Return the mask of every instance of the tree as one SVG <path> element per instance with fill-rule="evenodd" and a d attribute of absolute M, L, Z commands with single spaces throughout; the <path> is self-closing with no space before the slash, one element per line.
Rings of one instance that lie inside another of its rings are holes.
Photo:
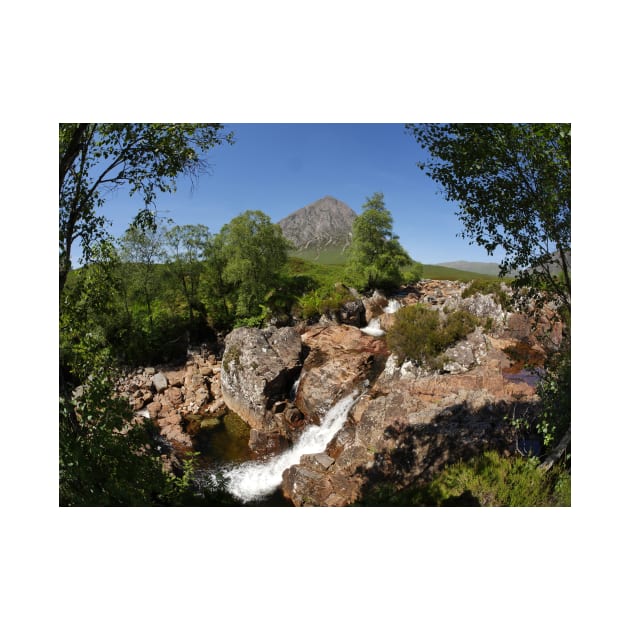
<path fill-rule="evenodd" d="M 163 474 L 159 460 L 151 447 L 153 436 L 142 428 L 132 429 L 128 402 L 117 398 L 113 385 L 118 374 L 107 334 L 120 328 L 116 319 L 116 294 L 119 281 L 125 278 L 106 229 L 107 219 L 97 213 L 109 193 L 120 188 L 141 197 L 142 203 L 134 224 L 134 237 L 149 237 L 156 227 L 153 209 L 158 192 L 173 192 L 179 175 L 194 177 L 206 172 L 205 154 L 211 148 L 232 140 L 232 135 L 223 133 L 223 126 L 218 124 L 112 124 L 64 123 L 59 126 L 59 229 L 60 357 L 59 385 L 60 401 L 59 453 L 60 459 L 60 504 L 149 504 L 172 501 L 171 478 Z M 82 262 L 89 263 L 68 282 L 73 248 L 77 240 L 83 247 Z M 150 298 L 146 305 L 151 314 Z"/>
<path fill-rule="evenodd" d="M 59 130 L 59 289 L 61 295 L 71 266 L 71 254 L 74 243 L 79 239 L 82 243 L 84 260 L 88 261 L 91 244 L 105 235 L 106 218 L 97 214 L 97 209 L 103 205 L 106 194 L 125 186 L 130 195 L 140 194 L 143 203 L 137 218 L 137 225 L 151 225 L 153 215 L 149 211 L 154 203 L 158 192 L 171 192 L 176 190 L 176 178 L 182 174 L 196 177 L 206 171 L 207 164 L 203 156 L 209 149 L 225 142 L 232 143 L 232 134 L 224 134 L 222 124 L 123 124 L 61 123 Z"/>
<path fill-rule="evenodd" d="M 260 317 L 263 313 L 263 309 L 270 293 L 277 287 L 280 270 L 287 263 L 289 244 L 283 236 L 281 228 L 272 222 L 268 216 L 259 210 L 253 211 L 249 210 L 234 218 L 222 228 L 216 243 L 220 248 L 224 266 L 221 277 L 226 284 L 234 316 L 239 320 Z"/>
<path fill-rule="evenodd" d="M 384 288 L 399 285 L 402 280 L 401 269 L 413 262 L 392 231 L 393 221 L 391 214 L 385 206 L 383 193 L 378 192 L 368 198 L 363 206 L 364 212 L 354 220 L 352 231 L 352 241 L 350 247 L 347 268 L 347 273 L 349 280 L 358 285 L 360 289 Z"/>
<path fill-rule="evenodd" d="M 447 199 L 458 203 L 460 207 L 458 214 L 464 228 L 462 235 L 483 246 L 490 255 L 499 247 L 506 252 L 501 264 L 501 275 L 517 271 L 516 287 L 529 287 L 532 293 L 543 288 L 558 298 L 566 313 L 570 313 L 570 251 L 571 247 L 570 214 L 571 124 L 426 124 L 422 125 L 407 125 L 408 130 L 429 154 L 418 166 L 443 187 Z"/>
<path fill-rule="evenodd" d="M 189 327 L 192 333 L 194 318 L 194 310 L 205 313 L 205 309 L 199 299 L 199 290 L 201 277 L 204 265 L 203 259 L 211 237 L 209 230 L 205 225 L 186 225 L 182 226 L 175 226 L 164 234 L 168 250 L 167 261 L 170 272 L 176 279 L 188 306 Z"/>
<path fill-rule="evenodd" d="M 128 266 L 128 277 L 133 283 L 133 288 L 142 296 L 142 300 L 146 309 L 150 330 L 154 328 L 152 304 L 159 290 L 159 285 L 157 275 L 157 263 L 162 262 L 165 256 L 164 239 L 164 230 L 154 225 L 146 229 L 131 225 L 120 240 L 120 258 Z"/>

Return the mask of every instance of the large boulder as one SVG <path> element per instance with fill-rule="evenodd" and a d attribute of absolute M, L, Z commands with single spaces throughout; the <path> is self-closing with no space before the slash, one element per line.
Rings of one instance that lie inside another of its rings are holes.
<path fill-rule="evenodd" d="M 298 376 L 302 367 L 302 342 L 299 334 L 294 328 L 282 328 L 270 327 L 263 330 L 250 328 L 237 328 L 226 337 L 224 354 L 221 369 L 221 390 L 225 404 L 242 418 L 253 429 L 270 432 L 278 429 L 278 414 L 273 411 L 274 403 L 289 398 L 291 388 Z"/>

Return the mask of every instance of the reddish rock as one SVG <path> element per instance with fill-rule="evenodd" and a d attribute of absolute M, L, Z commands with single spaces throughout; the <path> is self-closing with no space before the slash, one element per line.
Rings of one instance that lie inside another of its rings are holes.
<path fill-rule="evenodd" d="M 311 350 L 305 362 L 296 397 L 295 404 L 307 418 L 320 419 L 335 401 L 350 393 L 360 384 L 371 377 L 378 358 L 384 363 L 388 351 L 385 343 L 380 339 L 365 335 L 357 328 L 345 325 L 324 327 L 315 326 L 302 335 L 302 342 Z"/>
<path fill-rule="evenodd" d="M 179 387 L 169 387 L 165 392 L 166 398 L 170 401 L 171 405 L 175 406 L 179 405 L 183 403 L 184 399 L 181 388 Z"/>
<path fill-rule="evenodd" d="M 154 420 L 157 418 L 162 408 L 162 404 L 158 401 L 154 401 L 147 405 L 147 410 L 151 419 Z"/>

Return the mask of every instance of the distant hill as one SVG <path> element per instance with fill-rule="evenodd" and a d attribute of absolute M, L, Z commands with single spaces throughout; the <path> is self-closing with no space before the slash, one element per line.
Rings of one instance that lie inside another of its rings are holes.
<path fill-rule="evenodd" d="M 498 276 L 495 274 L 484 274 L 472 271 L 460 270 L 452 267 L 448 267 L 440 265 L 431 265 L 425 264 L 423 276 L 425 279 L 442 280 L 455 280 L 465 282 L 475 279 L 494 279 L 498 281 Z"/>
<path fill-rule="evenodd" d="M 307 259 L 329 264 L 341 263 L 345 262 L 347 249 L 351 241 L 352 225 L 357 215 L 349 206 L 334 197 L 326 196 L 294 212 L 278 222 L 285 237 L 296 247 L 295 255 Z"/>
<path fill-rule="evenodd" d="M 549 265 L 549 272 L 553 275 L 561 274 L 563 270 L 560 261 L 560 256 L 557 251 L 552 254 L 552 261 Z M 565 253 L 565 257 L 567 262 L 569 274 L 571 270 L 571 250 L 567 250 Z M 541 268 L 540 266 L 535 268 L 536 270 Z"/>
<path fill-rule="evenodd" d="M 492 276 L 498 276 L 499 272 L 499 265 L 495 263 L 487 263 L 463 261 L 457 261 L 453 262 L 445 262 L 437 263 L 436 266 L 444 267 Z"/>
<path fill-rule="evenodd" d="M 499 273 L 499 265 L 495 263 L 484 263 L 464 261 L 456 261 L 454 262 L 447 262 L 437 263 L 436 266 L 449 268 L 463 271 L 476 273 L 498 277 Z M 561 274 L 562 268 L 559 262 L 552 262 L 549 267 L 552 274 Z M 566 256 L 569 268 L 570 270 L 571 262 L 571 253 L 568 249 Z M 555 252 L 552 257 L 552 261 L 559 261 L 559 255 Z M 508 274 L 508 278 L 516 276 L 516 272 Z"/>

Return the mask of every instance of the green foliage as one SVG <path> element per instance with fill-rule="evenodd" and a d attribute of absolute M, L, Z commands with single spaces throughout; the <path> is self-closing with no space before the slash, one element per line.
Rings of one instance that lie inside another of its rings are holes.
<path fill-rule="evenodd" d="M 351 292 L 343 285 L 337 283 L 333 286 L 327 286 L 321 287 L 306 294 L 299 298 L 298 305 L 298 315 L 305 319 L 309 319 L 313 317 L 322 315 L 339 309 L 346 303 L 355 299 Z"/>
<path fill-rule="evenodd" d="M 161 462 L 154 449 L 151 428 L 148 422 L 132 422 L 132 413 L 127 401 L 112 395 L 113 383 L 111 366 L 104 353 L 85 358 L 77 373 L 90 372 L 76 397 L 64 396 L 60 398 L 59 482 L 61 506 L 143 506 L 163 503 L 168 491 L 167 479 L 161 468 Z"/>
<path fill-rule="evenodd" d="M 519 457 L 503 457 L 491 450 L 465 462 L 461 462 L 447 467 L 429 483 L 416 484 L 400 489 L 391 484 L 384 483 L 374 486 L 364 493 L 359 505 L 384 506 L 433 506 L 534 507 L 563 507 L 571 505 L 571 475 L 565 468 L 558 468 L 546 473 L 537 468 L 538 460 Z"/>
<path fill-rule="evenodd" d="M 363 204 L 363 213 L 354 220 L 352 231 L 352 240 L 349 253 L 346 273 L 349 283 L 361 290 L 368 290 L 378 288 L 392 288 L 400 285 L 402 281 L 402 268 L 411 264 L 412 260 L 400 244 L 396 235 L 392 233 L 393 222 L 391 214 L 385 207 L 383 193 L 376 193 Z"/>
<path fill-rule="evenodd" d="M 548 362 L 546 371 L 538 384 L 537 389 L 541 402 L 541 410 L 536 422 L 536 430 L 542 436 L 544 447 L 552 447 L 570 427 L 571 421 L 571 362 L 570 351 L 566 349 L 556 355 Z"/>
<path fill-rule="evenodd" d="M 236 217 L 223 227 L 215 243 L 216 252 L 215 257 L 221 262 L 219 294 L 223 289 L 225 306 L 228 314 L 236 321 L 245 321 L 249 318 L 260 318 L 268 301 L 273 295 L 272 291 L 280 285 L 280 274 L 288 258 L 289 243 L 284 238 L 280 227 L 272 223 L 270 218 L 262 212 L 249 210 Z"/>
<path fill-rule="evenodd" d="M 143 204 L 137 219 L 137 225 L 145 227 L 154 225 L 153 215 L 149 210 L 156 198 L 158 192 L 171 192 L 175 190 L 177 177 L 184 174 L 194 178 L 208 169 L 203 155 L 214 147 L 226 142 L 232 143 L 232 134 L 223 134 L 223 126 L 219 124 L 121 124 L 62 123 L 59 127 L 59 236 L 60 294 L 63 289 L 71 264 L 72 245 L 79 239 L 83 245 L 84 262 L 88 263 L 91 245 L 105 237 L 106 218 L 97 214 L 97 209 L 103 205 L 107 193 L 120 188 L 126 188 L 130 195 L 140 195 Z"/>
<path fill-rule="evenodd" d="M 422 263 L 414 262 L 407 266 L 402 269 L 402 281 L 406 284 L 411 284 L 419 281 L 424 278 L 424 267 Z"/>
<path fill-rule="evenodd" d="M 511 310 L 512 306 L 512 301 L 509 295 L 502 289 L 500 281 L 496 280 L 474 279 L 462 292 L 461 297 L 464 298 L 470 297 L 476 294 L 483 294 L 492 295 L 495 301 L 506 311 Z"/>
<path fill-rule="evenodd" d="M 533 297 L 543 287 L 554 295 L 566 308 L 570 310 L 570 274 L 571 124 L 427 124 L 407 126 L 422 148 L 428 152 L 429 158 L 418 166 L 442 186 L 447 199 L 460 205 L 459 217 L 464 227 L 463 235 L 486 249 L 490 255 L 499 247 L 505 252 L 501 267 L 501 275 L 516 271 L 515 287 L 528 287 L 528 297 Z M 559 275 L 552 273 L 554 263 L 562 268 Z"/>
<path fill-rule="evenodd" d="M 542 452 L 549 452 L 558 442 L 570 427 L 571 423 L 571 360 L 569 347 L 566 343 L 560 350 L 552 355 L 546 362 L 546 368 L 537 386 L 537 392 L 540 399 L 540 403 L 535 413 L 527 417 L 515 416 L 506 418 L 519 432 L 525 435 L 538 435 L 544 448 Z"/>
<path fill-rule="evenodd" d="M 466 311 L 454 311 L 441 318 L 439 312 L 421 304 L 401 308 L 396 314 L 394 324 L 388 332 L 386 339 L 389 348 L 397 357 L 400 363 L 408 359 L 435 369 L 441 367 L 442 362 L 440 355 L 449 347 L 473 331 L 480 323 L 477 317 Z"/>
<path fill-rule="evenodd" d="M 179 226 L 175 225 L 164 234 L 167 248 L 167 268 L 186 303 L 188 309 L 189 329 L 190 334 L 194 337 L 199 328 L 195 321 L 195 312 L 203 318 L 207 312 L 200 298 L 200 286 L 204 265 L 203 260 L 211 237 L 208 227 L 201 225 L 189 225 Z"/>

